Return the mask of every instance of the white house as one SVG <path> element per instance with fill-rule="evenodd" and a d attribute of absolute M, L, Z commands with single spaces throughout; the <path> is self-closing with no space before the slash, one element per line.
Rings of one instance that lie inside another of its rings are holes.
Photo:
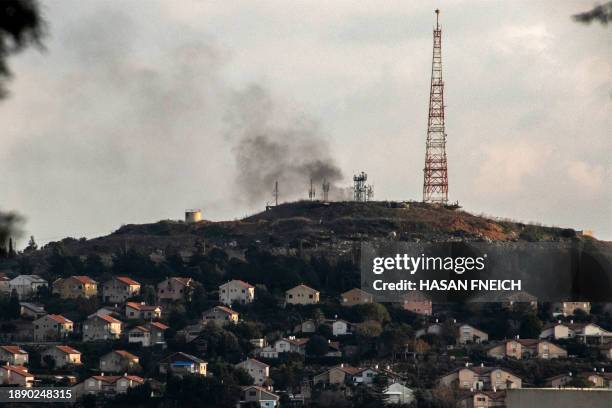
<path fill-rule="evenodd" d="M 229 306 L 233 304 L 247 304 L 253 302 L 255 295 L 255 286 L 241 280 L 232 280 L 219 286 L 219 301 L 223 304 Z"/>
<path fill-rule="evenodd" d="M 340 336 L 350 334 L 350 323 L 344 320 L 340 319 L 335 319 L 337 320 L 329 320 L 325 323 L 331 325 L 332 330 L 332 334 L 335 336 Z"/>
<path fill-rule="evenodd" d="M 11 365 L 24 365 L 28 363 L 28 353 L 20 347 L 15 345 L 4 345 L 0 347 L 0 361 L 7 363 Z"/>
<path fill-rule="evenodd" d="M 269 365 L 266 364 L 255 359 L 250 358 L 237 364 L 236 366 L 245 369 L 254 380 L 253 385 L 263 385 L 269 377 Z"/>
<path fill-rule="evenodd" d="M 126 393 L 129 388 L 133 388 L 141 385 L 145 383 L 144 379 L 138 376 L 126 374 L 122 376 L 117 376 L 99 375 L 90 377 L 73 388 L 75 395 L 80 396 L 87 394 L 99 394 L 111 396 L 113 395 Z"/>
<path fill-rule="evenodd" d="M 83 341 L 107 340 L 118 339 L 121 334 L 121 321 L 114 318 L 109 315 L 101 315 L 95 314 L 90 317 L 84 322 L 82 327 L 83 337 Z"/>
<path fill-rule="evenodd" d="M 160 306 L 154 305 L 148 305 L 143 302 L 127 302 L 125 308 L 125 315 L 127 319 L 143 319 L 148 320 L 153 319 L 157 319 L 161 318 L 162 310 Z"/>
<path fill-rule="evenodd" d="M 385 403 L 390 404 L 397 404 L 408 405 L 412 403 L 415 399 L 413 390 L 398 382 L 396 382 L 388 386 L 384 393 L 386 397 Z"/>
<path fill-rule="evenodd" d="M 129 299 L 140 294 L 141 287 L 140 283 L 126 276 L 116 276 L 103 284 L 103 301 L 107 303 L 123 303 Z"/>
<path fill-rule="evenodd" d="M 37 275 L 20 275 L 10 280 L 9 285 L 9 289 L 11 292 L 15 290 L 20 300 L 30 298 L 37 294 L 38 290 L 43 287 L 48 287 L 48 282 Z"/>
<path fill-rule="evenodd" d="M 11 385 L 15 385 L 28 388 L 32 387 L 34 380 L 34 376 L 28 372 L 28 368 L 18 365 L 5 365 L 0 367 L 0 384 Z"/>
<path fill-rule="evenodd" d="M 559 322 L 545 325 L 539 336 L 541 338 L 566 339 L 575 337 L 586 343 L 593 344 L 604 344 L 612 341 L 612 333 L 593 323 L 574 323 L 572 319 L 569 323 Z"/>
<path fill-rule="evenodd" d="M 228 324 L 234 324 L 238 323 L 239 317 L 239 313 L 225 306 L 216 306 L 202 313 L 202 319 L 203 323 L 213 322 L 221 326 L 224 326 Z"/>
<path fill-rule="evenodd" d="M 305 356 L 305 347 L 308 340 L 307 338 L 297 338 L 294 336 L 290 336 L 287 338 L 283 338 L 276 340 L 272 346 L 268 346 L 257 350 L 257 354 L 263 358 L 278 358 L 280 353 L 286 353 L 291 352 L 300 354 Z"/>
<path fill-rule="evenodd" d="M 144 347 L 148 347 L 156 345 L 165 345 L 165 332 L 169 327 L 163 323 L 157 322 L 152 322 L 142 326 L 136 326 L 128 332 L 128 343 L 140 343 Z"/>
<path fill-rule="evenodd" d="M 253 404 L 261 408 L 273 408 L 278 406 L 279 396 L 269 391 L 265 388 L 258 386 L 252 385 L 254 386 L 249 386 L 243 387 L 240 396 L 240 400 L 237 406 L 253 406 Z"/>

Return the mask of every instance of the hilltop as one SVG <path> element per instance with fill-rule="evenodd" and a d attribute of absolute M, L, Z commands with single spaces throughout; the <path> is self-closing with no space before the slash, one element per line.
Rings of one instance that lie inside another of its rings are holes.
<path fill-rule="evenodd" d="M 206 221 L 190 224 L 180 221 L 167 220 L 149 224 L 129 224 L 121 227 L 110 235 L 88 240 L 66 239 L 62 241 L 64 248 L 74 255 L 81 255 L 93 252 L 110 253 L 129 247 L 145 252 L 169 247 L 182 248 L 191 248 L 199 242 L 225 248 L 243 249 L 255 243 L 268 249 L 281 248 L 333 248 L 341 252 L 350 247 L 351 243 L 386 238 L 408 241 L 554 241 L 570 239 L 581 239 L 580 234 L 571 229 L 548 227 L 478 216 L 454 207 L 434 205 L 417 202 L 324 202 L 299 201 L 290 203 L 284 203 L 240 220 L 215 222 Z"/>

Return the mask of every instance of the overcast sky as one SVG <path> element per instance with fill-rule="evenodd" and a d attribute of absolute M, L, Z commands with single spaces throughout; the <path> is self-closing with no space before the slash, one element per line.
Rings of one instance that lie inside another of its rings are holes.
<path fill-rule="evenodd" d="M 421 200 L 430 72 L 434 2 L 332 1 L 46 1 L 43 8 L 50 27 L 44 53 L 32 49 L 10 61 L 16 77 L 9 85 L 11 96 L 0 103 L 2 146 L 0 150 L 0 208 L 17 210 L 28 218 L 21 246 L 32 233 L 40 243 L 61 238 L 105 235 L 123 224 L 182 218 L 185 208 L 202 208 L 205 219 L 236 219 L 261 209 L 272 199 L 267 177 L 282 166 L 300 162 L 291 172 L 319 161 L 334 170 L 336 187 L 350 185 L 353 173 L 366 170 L 377 199 Z M 471 212 L 594 231 L 599 238 L 612 239 L 612 143 L 611 138 L 612 48 L 610 30 L 598 24 L 587 26 L 573 22 L 570 15 L 590 8 L 593 2 L 535 1 L 439 1 L 443 31 L 443 73 L 445 80 L 450 198 Z M 303 179 L 286 176 L 280 187 L 282 200 L 307 196 L 307 174 Z M 276 149 L 249 155 L 254 135 L 264 137 Z"/>

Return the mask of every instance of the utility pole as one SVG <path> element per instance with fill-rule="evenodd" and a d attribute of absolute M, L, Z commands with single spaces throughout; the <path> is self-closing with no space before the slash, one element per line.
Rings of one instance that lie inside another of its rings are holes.
<path fill-rule="evenodd" d="M 329 197 L 330 183 L 326 180 L 324 179 L 322 184 L 323 196 L 323 200 L 324 202 L 328 202 Z"/>
<path fill-rule="evenodd" d="M 436 9 L 436 26 L 433 32 L 433 51 L 428 120 L 424 174 L 423 195 L 423 202 L 429 203 L 448 204 L 448 178 L 446 148 L 445 118 L 444 103 L 444 83 L 442 77 L 441 34 L 441 29 L 439 23 L 439 9 Z"/>
<path fill-rule="evenodd" d="M 275 183 L 275 187 L 273 191 L 273 195 L 275 199 L 275 206 L 278 206 L 278 199 L 279 195 L 278 184 L 278 179 Z"/>
<path fill-rule="evenodd" d="M 311 177 L 310 182 L 309 197 L 310 201 L 314 201 L 316 193 L 313 183 L 313 181 Z"/>

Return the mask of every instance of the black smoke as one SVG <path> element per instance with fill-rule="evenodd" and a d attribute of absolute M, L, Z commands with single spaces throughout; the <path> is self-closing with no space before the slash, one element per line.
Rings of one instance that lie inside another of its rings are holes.
<path fill-rule="evenodd" d="M 281 201 L 307 197 L 311 179 L 317 192 L 317 198 L 322 196 L 321 187 L 324 179 L 331 184 L 331 194 L 337 189 L 334 185 L 342 179 L 342 172 L 332 156 L 329 144 L 318 123 L 297 113 L 289 112 L 275 103 L 269 93 L 260 86 L 252 86 L 235 96 L 229 118 L 231 123 L 230 138 L 235 142 L 234 153 L 238 172 L 236 180 L 239 194 L 250 204 L 271 200 L 271 191 L 278 180 Z"/>

